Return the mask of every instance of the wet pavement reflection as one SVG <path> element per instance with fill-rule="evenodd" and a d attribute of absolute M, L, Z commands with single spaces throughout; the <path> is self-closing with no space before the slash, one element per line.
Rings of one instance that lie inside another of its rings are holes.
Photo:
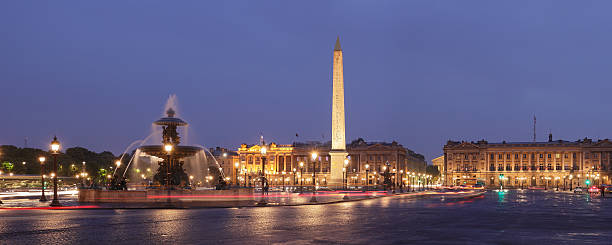
<path fill-rule="evenodd" d="M 113 243 L 120 244 L 177 242 L 181 244 L 261 244 L 280 243 L 301 244 L 324 243 L 359 244 L 496 244 L 500 243 L 511 244 L 575 244 L 580 243 L 609 244 L 612 239 L 611 215 L 612 198 L 603 198 L 586 194 L 571 194 L 528 190 L 524 191 L 513 190 L 506 193 L 488 192 L 483 196 L 470 199 L 446 200 L 436 197 L 417 199 L 397 196 L 353 202 L 322 205 L 279 207 L 193 209 L 91 210 L 0 210 L 0 240 L 2 244 L 63 243 Z"/>

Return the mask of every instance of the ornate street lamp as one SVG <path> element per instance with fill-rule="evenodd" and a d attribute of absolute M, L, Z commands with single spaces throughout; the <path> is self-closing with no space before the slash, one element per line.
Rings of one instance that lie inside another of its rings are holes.
<path fill-rule="evenodd" d="M 45 182 L 44 167 L 44 163 L 46 160 L 47 159 L 43 156 L 39 157 L 39 159 L 41 165 L 41 181 L 42 185 L 41 190 L 42 188 L 42 193 L 41 197 L 39 201 L 41 202 L 45 202 L 48 201 L 45 194 Z"/>
<path fill-rule="evenodd" d="M 240 185 L 238 181 L 238 173 L 239 163 L 237 162 L 234 163 L 235 171 L 235 182 L 237 187 L 241 186 Z"/>
<path fill-rule="evenodd" d="M 166 151 L 168 159 L 168 162 L 164 165 L 166 165 L 166 188 L 170 189 L 170 176 L 171 160 L 171 156 L 173 149 L 173 145 L 168 143 L 164 145 L 164 150 Z"/>
<path fill-rule="evenodd" d="M 267 203 L 265 196 L 267 192 L 266 189 L 268 185 L 265 175 L 266 167 L 265 169 L 266 164 L 266 160 L 267 150 L 265 145 L 262 145 L 260 152 L 262 156 L 261 158 L 262 162 L 261 180 L 262 196 L 260 202 L 257 204 L 262 205 L 266 205 Z"/>
<path fill-rule="evenodd" d="M 312 177 L 313 189 L 313 193 L 312 197 L 310 201 L 313 202 L 317 202 L 316 195 L 316 164 L 318 155 L 316 152 L 312 152 L 311 155 L 313 162 L 313 172 Z"/>
<path fill-rule="evenodd" d="M 400 182 L 399 186 L 400 192 L 403 192 L 404 181 L 403 176 L 404 170 L 402 170 L 404 169 L 400 170 Z"/>
<path fill-rule="evenodd" d="M 349 160 L 347 157 L 344 161 L 344 166 L 343 171 L 344 177 L 343 186 L 344 184 L 344 189 L 347 189 L 348 187 L 348 168 Z"/>
<path fill-rule="evenodd" d="M 370 190 L 369 189 L 368 186 L 369 188 L 369 164 L 367 164 L 365 165 L 366 171 L 366 191 Z"/>
<path fill-rule="evenodd" d="M 54 192 L 53 199 L 50 205 L 50 206 L 55 207 L 61 206 L 58 199 L 57 190 L 57 155 L 59 154 L 60 146 L 60 142 L 56 139 L 58 138 L 54 136 L 54 138 L 52 142 L 51 143 L 51 152 L 54 157 L 53 172 L 53 176 Z"/>
<path fill-rule="evenodd" d="M 304 163 L 302 162 L 299 163 L 300 173 L 300 193 L 304 192 L 303 191 L 303 185 L 304 179 L 303 177 Z"/>

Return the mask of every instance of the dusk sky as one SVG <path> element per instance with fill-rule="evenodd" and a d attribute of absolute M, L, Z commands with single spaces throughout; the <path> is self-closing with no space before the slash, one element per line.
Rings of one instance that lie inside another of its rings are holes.
<path fill-rule="evenodd" d="M 98 152 L 108 150 L 119 155 L 131 142 L 148 136 L 153 121 L 159 118 L 169 94 L 177 94 L 180 117 L 190 123 L 189 143 L 210 147 L 219 146 L 235 149 L 242 143 L 257 144 L 260 132 L 269 140 L 285 145 L 297 140 L 331 140 L 332 52 L 336 37 L 340 35 L 344 56 L 344 69 L 347 141 L 361 137 L 369 141 L 396 141 L 425 156 L 428 161 L 440 155 L 447 140 L 530 141 L 532 137 L 533 115 L 537 115 L 538 140 L 545 141 L 550 130 L 555 139 L 611 138 L 612 114 L 612 3 L 607 1 L 294 1 L 0 1 L 0 90 L 2 94 L 2 116 L 0 144 L 23 146 L 26 137 L 29 147 L 46 148 L 55 133 L 65 147 L 82 146 Z"/>

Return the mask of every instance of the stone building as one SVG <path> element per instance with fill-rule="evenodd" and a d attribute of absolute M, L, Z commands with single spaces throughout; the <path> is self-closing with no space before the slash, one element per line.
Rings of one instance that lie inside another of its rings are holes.
<path fill-rule="evenodd" d="M 214 148 L 209 148 L 209 151 L 219 165 L 221 169 L 223 174 L 226 178 L 226 180 L 232 183 L 236 183 L 235 182 L 236 169 L 234 163 L 238 162 L 238 154 L 234 151 L 225 148 L 219 147 Z"/>
<path fill-rule="evenodd" d="M 444 165 L 444 155 L 441 156 L 433 159 L 432 160 L 432 165 L 436 167 L 438 170 L 440 174 L 440 178 L 443 179 L 444 177 L 445 170 Z"/>
<path fill-rule="evenodd" d="M 296 142 L 290 145 L 278 145 L 274 143 L 266 145 L 266 174 L 272 185 L 286 185 L 299 184 L 302 180 L 304 185 L 312 185 L 312 176 L 314 171 L 316 185 L 326 186 L 330 175 L 331 162 L 330 151 L 332 142 Z M 371 185 L 382 183 L 381 173 L 387 165 L 390 170 L 395 169 L 395 173 L 417 172 L 424 173 L 426 164 L 423 156 L 405 148 L 396 142 L 367 142 L 360 138 L 345 146 L 348 153 L 346 164 L 343 169 L 348 185 L 366 185 L 366 171 Z M 261 145 L 250 145 L 242 144 L 238 151 L 241 177 L 241 181 L 247 180 L 247 182 L 253 181 L 261 173 L 262 163 Z M 312 160 L 312 152 L 316 152 L 318 156 L 316 161 Z"/>
<path fill-rule="evenodd" d="M 501 185 L 508 187 L 525 188 L 532 186 L 551 188 L 555 187 L 564 188 L 579 186 L 585 186 L 587 178 L 593 184 L 610 184 L 612 143 L 608 139 L 595 141 L 587 138 L 573 142 L 561 140 L 553 141 L 551 134 L 547 142 L 512 142 L 490 143 L 484 140 L 476 142 L 464 142 L 448 141 L 444 148 L 444 185 L 456 185 L 481 183 L 490 187 L 497 187 Z"/>

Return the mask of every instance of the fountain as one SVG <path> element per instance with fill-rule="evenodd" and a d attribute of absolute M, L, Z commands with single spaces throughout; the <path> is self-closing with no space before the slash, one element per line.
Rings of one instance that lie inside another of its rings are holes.
<path fill-rule="evenodd" d="M 165 116 L 153 122 L 152 133 L 143 140 L 138 140 L 129 145 L 125 151 L 138 144 L 122 175 L 115 173 L 110 190 L 88 189 L 80 189 L 79 194 L 79 201 L 92 203 L 113 203 L 117 204 L 132 203 L 144 204 L 148 207 L 155 206 L 175 206 L 187 202 L 192 206 L 243 206 L 252 204 L 252 189 L 236 189 L 228 190 L 224 175 L 214 157 L 206 158 L 206 147 L 198 146 L 181 145 L 180 128 L 185 132 L 189 124 L 176 115 L 176 98 L 172 95 L 169 99 L 165 109 Z M 150 140 L 154 140 L 157 135 L 161 135 L 161 139 L 157 138 L 161 144 L 145 144 Z M 125 180 L 128 176 L 130 181 L 129 189 L 125 188 Z"/>

